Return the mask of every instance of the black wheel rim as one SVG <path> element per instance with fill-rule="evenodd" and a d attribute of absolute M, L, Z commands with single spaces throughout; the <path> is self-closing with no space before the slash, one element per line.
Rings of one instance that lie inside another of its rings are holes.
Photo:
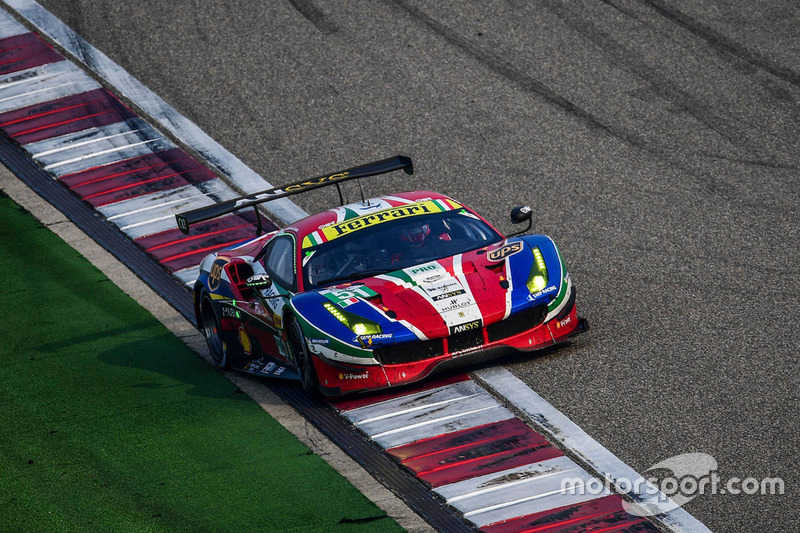
<path fill-rule="evenodd" d="M 306 391 L 311 391 L 314 386 L 314 381 L 311 366 L 311 362 L 308 355 L 302 333 L 298 324 L 295 321 L 292 326 L 292 334 L 296 360 L 303 387 Z"/>
<path fill-rule="evenodd" d="M 203 330 L 213 359 L 218 363 L 222 360 L 222 344 L 220 332 L 220 324 L 210 304 L 206 301 L 203 306 Z"/>

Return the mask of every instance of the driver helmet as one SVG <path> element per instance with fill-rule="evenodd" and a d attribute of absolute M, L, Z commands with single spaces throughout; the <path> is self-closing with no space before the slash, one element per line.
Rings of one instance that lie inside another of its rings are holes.
<path fill-rule="evenodd" d="M 400 230 L 400 240 L 410 247 L 418 247 L 423 245 L 427 237 L 431 232 L 430 227 L 427 223 L 415 228 L 404 228 Z"/>

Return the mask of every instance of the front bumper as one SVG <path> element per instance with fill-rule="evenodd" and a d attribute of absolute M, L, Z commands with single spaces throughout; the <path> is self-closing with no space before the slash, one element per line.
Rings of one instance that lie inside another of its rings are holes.
<path fill-rule="evenodd" d="M 375 365 L 345 365 L 340 363 L 332 364 L 317 356 L 312 356 L 322 392 L 327 396 L 339 396 L 356 392 L 375 390 L 408 384 L 424 379 L 436 371 L 454 368 L 492 359 L 507 353 L 509 349 L 524 351 L 534 351 L 560 343 L 588 329 L 588 323 L 585 319 L 578 317 L 575 303 L 568 313 L 523 331 L 497 340 L 492 340 L 491 326 L 482 328 L 476 344 L 466 349 L 459 349 L 461 344 L 450 339 L 443 339 L 441 354 L 416 360 L 412 351 L 420 348 L 418 343 L 410 343 L 408 361 Z M 428 344 L 437 341 L 427 341 Z"/>

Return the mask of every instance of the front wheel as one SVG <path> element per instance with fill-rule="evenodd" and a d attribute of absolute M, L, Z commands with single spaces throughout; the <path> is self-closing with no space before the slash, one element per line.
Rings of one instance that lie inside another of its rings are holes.
<path fill-rule="evenodd" d="M 313 397 L 318 397 L 320 393 L 318 380 L 311 355 L 308 350 L 306 341 L 299 324 L 296 319 L 292 319 L 290 331 L 290 340 L 293 353 L 298 372 L 300 376 L 303 389 Z"/>
<path fill-rule="evenodd" d="M 218 368 L 227 369 L 229 365 L 226 348 L 223 341 L 221 324 L 216 312 L 211 301 L 207 296 L 202 299 L 201 310 L 202 328 L 210 353 L 215 364 Z"/>

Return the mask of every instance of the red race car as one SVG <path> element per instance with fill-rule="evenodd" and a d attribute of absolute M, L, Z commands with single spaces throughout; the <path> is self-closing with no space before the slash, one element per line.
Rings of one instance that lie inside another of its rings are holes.
<path fill-rule="evenodd" d="M 331 209 L 210 255 L 203 260 L 194 290 L 197 325 L 204 332 L 217 365 L 260 375 L 299 379 L 308 392 L 336 395 L 402 385 L 423 379 L 436 370 L 485 360 L 512 349 L 529 351 L 551 346 L 589 328 L 587 322 L 577 316 L 574 287 L 554 241 L 543 235 L 503 236 L 478 214 L 454 199 L 429 191 L 415 191 L 379 197 Z M 307 190 L 401 169 L 413 173 L 412 161 L 405 156 L 396 157 L 281 187 L 177 215 L 178 225 L 186 233 L 190 224 Z M 512 210 L 512 223 L 529 222 L 523 233 L 531 228 L 531 208 L 524 206 Z"/>

